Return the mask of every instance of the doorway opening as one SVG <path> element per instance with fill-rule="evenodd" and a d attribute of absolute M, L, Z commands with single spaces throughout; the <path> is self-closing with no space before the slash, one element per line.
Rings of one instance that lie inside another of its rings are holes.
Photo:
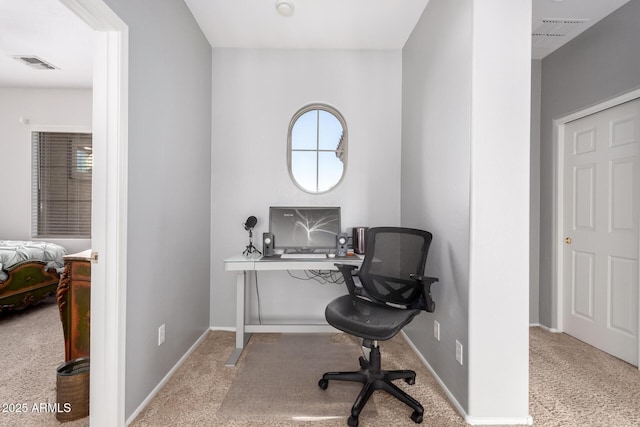
<path fill-rule="evenodd" d="M 640 242 L 640 222 L 638 173 L 640 152 L 640 89 L 557 120 L 553 123 L 556 130 L 555 179 L 556 196 L 554 212 L 555 226 L 554 264 L 555 309 L 557 330 L 574 336 L 598 348 L 637 366 L 640 349 L 638 334 L 640 329 L 638 279 L 640 272 L 638 257 Z"/>

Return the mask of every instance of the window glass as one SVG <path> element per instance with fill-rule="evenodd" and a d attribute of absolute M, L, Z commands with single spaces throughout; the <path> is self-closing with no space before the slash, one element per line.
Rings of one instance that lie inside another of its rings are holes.
<path fill-rule="evenodd" d="M 318 183 L 318 191 L 322 192 L 330 190 L 341 178 L 344 170 L 344 166 L 342 162 L 338 157 L 335 152 L 319 152 L 318 169 L 322 171 L 322 176 Z"/>
<path fill-rule="evenodd" d="M 93 161 L 92 144 L 92 135 L 84 133 L 32 132 L 32 152 L 33 156 L 32 179 L 32 237 L 90 238 L 91 234 L 92 174 Z"/>
<path fill-rule="evenodd" d="M 347 130 L 345 120 L 337 110 L 325 104 L 313 104 L 303 108 L 296 113 L 290 123 L 288 137 L 288 161 L 290 174 L 295 184 L 304 191 L 312 193 L 322 193 L 330 190 L 336 186 L 343 178 L 346 166 L 347 152 Z"/>
<path fill-rule="evenodd" d="M 298 185 L 304 188 L 310 189 L 315 188 L 317 181 L 317 171 L 316 167 L 317 159 L 317 152 L 295 151 L 291 153 L 292 158 L 291 165 L 291 171 Z"/>
<path fill-rule="evenodd" d="M 319 120 L 318 127 L 319 133 L 318 135 L 319 149 L 324 150 L 334 150 L 338 149 L 338 145 L 342 137 L 343 129 L 338 119 L 332 114 L 326 111 L 319 110 Z"/>
<path fill-rule="evenodd" d="M 318 113 L 317 109 L 303 114 L 297 120 L 292 130 L 292 136 L 291 138 L 293 150 L 303 150 L 308 149 L 315 150 L 317 146 Z"/>

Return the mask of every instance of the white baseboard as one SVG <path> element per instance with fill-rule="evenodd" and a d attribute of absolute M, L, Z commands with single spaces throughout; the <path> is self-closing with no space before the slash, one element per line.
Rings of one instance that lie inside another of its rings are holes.
<path fill-rule="evenodd" d="M 209 330 L 214 331 L 218 330 L 223 331 L 229 331 L 234 332 L 236 331 L 236 327 L 230 327 L 214 326 L 210 326 Z"/>
<path fill-rule="evenodd" d="M 541 324 L 537 323 L 533 324 L 533 323 L 528 326 L 533 327 L 538 327 L 552 333 L 560 333 L 563 332 L 555 328 L 551 328 Z"/>
<path fill-rule="evenodd" d="M 476 417 L 466 416 L 464 421 L 471 425 L 533 425 L 533 418 L 529 416 L 521 418 L 518 417 L 514 418 L 502 418 L 480 417 Z"/>
<path fill-rule="evenodd" d="M 463 418 L 466 423 L 472 425 L 533 425 L 533 419 L 530 415 L 520 418 L 493 418 L 475 417 L 468 415 L 464 409 L 437 374 L 404 331 L 401 331 L 401 333 L 407 343 L 414 352 L 431 373 L 447 397 L 454 407 Z"/>
<path fill-rule="evenodd" d="M 127 426 L 135 420 L 135 419 L 144 409 L 163 387 L 173 375 L 177 369 L 181 366 L 199 345 L 206 336 L 210 329 L 204 330 L 204 332 L 189 349 L 178 361 L 170 371 L 165 376 L 126 421 L 125 425 Z"/>

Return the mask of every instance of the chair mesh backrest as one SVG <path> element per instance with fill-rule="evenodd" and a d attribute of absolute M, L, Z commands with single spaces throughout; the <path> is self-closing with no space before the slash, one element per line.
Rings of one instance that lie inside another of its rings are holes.
<path fill-rule="evenodd" d="M 421 294 L 420 286 L 410 278 L 411 274 L 423 275 L 428 252 L 432 238 L 431 233 L 421 230 L 393 227 L 369 228 L 366 237 L 365 259 L 358 275 L 363 286 L 368 294 L 376 300 L 404 305 L 410 305 L 418 299 Z"/>

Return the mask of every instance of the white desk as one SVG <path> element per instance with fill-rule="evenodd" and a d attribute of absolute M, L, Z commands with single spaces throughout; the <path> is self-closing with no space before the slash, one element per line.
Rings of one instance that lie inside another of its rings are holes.
<path fill-rule="evenodd" d="M 267 332 L 330 332 L 335 330 L 328 324 L 305 325 L 295 324 L 246 324 L 245 315 L 245 303 L 247 283 L 247 272 L 254 271 L 314 270 L 337 270 L 334 264 L 339 263 L 361 265 L 363 259 L 356 255 L 352 256 L 321 259 L 265 259 L 260 256 L 248 256 L 238 255 L 225 259 L 225 271 L 237 271 L 236 328 L 236 347 L 225 366 L 234 366 L 239 358 L 246 343 L 250 337 L 250 333 Z"/>

